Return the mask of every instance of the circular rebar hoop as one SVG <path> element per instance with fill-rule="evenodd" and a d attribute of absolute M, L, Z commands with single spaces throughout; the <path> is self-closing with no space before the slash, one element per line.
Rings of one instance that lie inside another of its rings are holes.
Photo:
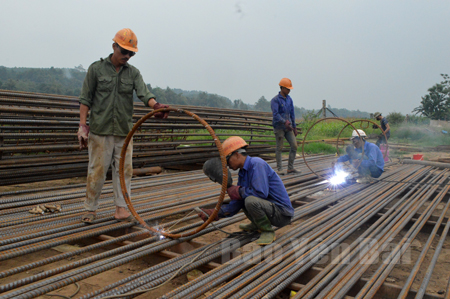
<path fill-rule="evenodd" d="M 307 131 L 303 139 L 302 146 L 302 156 L 305 164 L 316 176 L 324 178 L 326 181 L 326 177 L 315 172 L 308 164 L 305 156 L 304 149 L 306 138 L 311 129 L 317 124 L 323 121 L 328 120 L 338 120 L 347 123 L 347 124 L 344 128 L 348 126 L 349 124 L 356 131 L 359 137 L 361 137 L 359 133 L 353 125 L 352 123 L 342 118 L 336 117 L 330 117 L 326 118 L 320 119 L 318 121 L 314 122 L 311 126 Z M 364 147 L 362 147 L 362 156 L 364 156 Z M 339 138 L 338 136 L 337 143 L 338 144 L 339 142 Z M 360 165 L 362 161 L 361 160 L 358 166 Z M 342 132 L 343 128 L 341 131 Z"/>
<path fill-rule="evenodd" d="M 223 202 L 225 196 L 225 192 L 227 188 L 228 174 L 226 159 L 223 153 L 222 145 L 219 139 L 216 135 L 214 131 L 207 122 L 193 113 L 183 109 L 169 108 L 164 108 L 155 110 L 147 114 L 140 119 L 136 123 L 128 134 L 124 142 L 120 157 L 119 173 L 120 183 L 123 195 L 129 209 L 132 214 L 139 222 L 145 228 L 156 235 L 161 235 L 175 239 L 177 238 L 189 236 L 199 232 L 209 225 L 217 215 Z M 187 114 L 203 125 L 210 134 L 214 141 L 219 152 L 220 158 L 222 163 L 223 177 L 220 195 L 217 203 L 212 214 L 210 216 L 201 226 L 192 231 L 184 233 L 174 234 L 161 230 L 157 230 L 147 225 L 145 221 L 141 218 L 134 208 L 127 190 L 124 177 L 124 164 L 126 152 L 130 141 L 138 128 L 148 119 L 158 112 L 167 112 L 170 111 L 174 111 Z"/>
<path fill-rule="evenodd" d="M 387 153 L 389 147 L 386 134 L 384 130 L 382 129 L 380 125 L 379 126 L 376 122 L 369 120 L 355 120 L 350 122 L 351 123 L 361 122 L 361 128 L 363 122 L 367 121 L 368 125 L 367 128 L 369 127 L 369 123 L 371 123 L 375 125 L 380 129 L 383 134 L 385 138 L 386 144 L 386 148 L 383 154 L 383 159 L 386 157 Z M 344 126 L 344 128 L 339 132 L 336 145 L 337 153 L 340 157 L 339 150 L 339 139 L 341 134 L 346 127 L 348 127 L 348 124 Z M 351 126 L 354 128 L 356 127 Z M 359 133 L 358 134 L 359 136 Z"/>

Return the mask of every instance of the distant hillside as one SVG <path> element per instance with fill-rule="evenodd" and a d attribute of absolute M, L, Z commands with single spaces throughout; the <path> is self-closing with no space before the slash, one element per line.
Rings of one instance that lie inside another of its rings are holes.
<path fill-rule="evenodd" d="M 75 96 L 79 95 L 86 72 L 81 65 L 80 66 L 72 69 L 65 68 L 61 69 L 53 68 L 8 68 L 0 65 L 0 89 L 23 91 L 32 92 L 57 94 Z"/>
<path fill-rule="evenodd" d="M 72 69 L 66 68 L 8 68 L 0 65 L 0 89 L 66 95 L 75 96 L 79 96 L 84 78 L 86 74 L 86 70 L 81 65 Z M 240 98 L 233 101 L 226 97 L 202 91 L 187 91 L 176 88 L 172 89 L 168 87 L 164 89 L 157 87 L 152 88 L 150 84 L 146 84 L 155 95 L 159 102 L 168 104 L 189 105 L 212 107 L 270 112 L 270 99 L 268 100 L 263 96 L 258 99 L 255 104 L 246 104 Z M 344 108 L 332 108 L 328 106 L 338 117 L 369 118 L 369 113 L 356 110 L 348 110 Z M 297 118 L 308 113 L 314 113 L 316 112 L 295 106 L 295 113 Z M 329 112 L 326 114 L 331 116 Z"/>

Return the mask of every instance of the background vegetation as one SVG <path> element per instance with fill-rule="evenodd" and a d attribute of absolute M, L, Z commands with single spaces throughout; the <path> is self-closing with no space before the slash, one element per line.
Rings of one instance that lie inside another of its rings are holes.
<path fill-rule="evenodd" d="M 80 65 L 72 69 L 66 68 L 62 69 L 54 68 L 8 68 L 0 65 L 0 89 L 32 92 L 58 94 L 63 95 L 76 96 L 80 95 L 82 84 L 87 71 Z M 267 99 L 263 96 L 259 97 L 254 104 L 247 104 L 241 99 L 230 100 L 226 97 L 202 91 L 187 91 L 175 88 L 168 88 L 153 87 L 148 83 L 149 89 L 154 93 L 159 102 L 169 104 L 202 106 L 222 108 L 271 112 L 270 103 L 271 98 Z M 327 107 L 340 117 L 353 117 L 364 118 L 369 117 L 369 113 L 358 110 L 354 111 L 343 108 L 333 108 Z M 321 111 L 310 111 L 304 108 L 295 106 L 295 113 L 298 119 L 303 115 L 308 113 L 317 114 Z M 275 89 L 273 96 L 275 96 L 277 91 Z M 322 103 L 318 103 L 319 108 Z"/>
<path fill-rule="evenodd" d="M 450 144 L 450 134 L 445 134 L 445 130 L 429 127 L 430 119 L 450 120 L 450 77 L 446 74 L 441 74 L 443 80 L 428 89 L 428 94 L 422 97 L 421 105 L 413 110 L 414 114 L 404 115 L 398 112 L 392 112 L 385 115 L 391 127 L 391 142 L 412 143 L 427 146 L 443 144 Z M 0 65 L 0 89 L 79 96 L 86 71 L 81 65 L 73 68 L 8 68 Z M 231 100 L 226 97 L 202 91 L 187 91 L 182 89 L 153 87 L 148 83 L 149 89 L 155 94 L 159 102 L 171 104 L 203 106 L 232 109 L 253 110 L 265 112 L 271 112 L 270 105 L 270 100 L 262 96 L 253 104 L 248 104 L 240 99 Z M 318 124 L 309 133 L 307 139 L 312 140 L 335 139 L 345 124 L 337 121 L 326 121 Z M 321 110 L 309 110 L 295 106 L 295 111 L 298 122 L 304 133 L 321 117 Z M 350 121 L 355 119 L 370 118 L 369 112 L 355 111 L 345 109 L 332 108 L 329 104 L 328 108 L 339 117 L 346 118 Z M 309 153 L 335 153 L 335 146 L 321 142 L 316 144 L 307 144 L 304 149 Z M 355 124 L 356 127 L 364 129 L 369 136 L 375 136 L 381 132 L 374 129 L 365 122 Z M 348 127 L 342 133 L 341 138 L 350 138 L 352 129 Z M 305 135 L 301 135 L 297 138 L 300 140 Z M 332 116 L 329 111 L 326 116 Z M 271 136 L 273 132 L 267 132 Z"/>
<path fill-rule="evenodd" d="M 413 110 L 414 113 L 425 116 L 434 120 L 450 120 L 450 78 L 448 74 L 441 74 L 444 80 L 428 89 L 428 94 L 422 97 L 421 105 L 417 107 Z"/>

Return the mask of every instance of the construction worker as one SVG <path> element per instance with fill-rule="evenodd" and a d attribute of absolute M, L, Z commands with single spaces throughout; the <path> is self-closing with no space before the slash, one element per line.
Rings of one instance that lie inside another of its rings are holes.
<path fill-rule="evenodd" d="M 285 173 L 282 166 L 282 151 L 285 138 L 290 145 L 290 148 L 287 173 L 301 173 L 301 171 L 294 169 L 294 161 L 297 151 L 297 144 L 296 137 L 298 132 L 295 121 L 295 115 L 293 102 L 289 94 L 293 88 L 291 80 L 287 78 L 282 78 L 279 84 L 280 91 L 271 101 L 271 108 L 273 115 L 273 128 L 276 139 L 276 149 L 277 171 L 278 175 L 284 175 Z"/>
<path fill-rule="evenodd" d="M 107 57 L 91 64 L 87 72 L 79 99 L 80 105 L 80 121 L 78 133 L 80 149 L 88 147 L 89 157 L 86 199 L 83 207 L 88 211 L 82 215 L 82 222 L 90 223 L 95 219 L 98 206 L 98 201 L 110 164 L 112 168 L 112 177 L 115 209 L 114 218 L 120 221 L 130 221 L 134 220 L 129 212 L 121 191 L 119 177 L 119 164 L 122 147 L 126 136 L 132 128 L 133 102 L 133 90 L 137 96 L 145 105 L 154 109 L 168 108 L 169 106 L 157 103 L 154 96 L 148 89 L 138 69 L 128 63 L 129 59 L 135 55 L 138 50 L 136 34 L 130 29 L 126 28 L 117 32 L 113 39 L 114 43 L 112 45 L 113 53 Z M 132 172 L 132 140 L 127 149 L 124 168 L 126 187 L 129 195 Z M 162 112 L 155 114 L 155 118 L 168 118 L 168 112 Z M 87 123 L 87 117 L 90 110 L 89 125 Z"/>
<path fill-rule="evenodd" d="M 378 135 L 376 144 L 379 148 L 383 143 L 385 144 L 387 143 L 387 139 L 389 139 L 390 135 L 390 127 L 388 122 L 386 118 L 382 116 L 380 112 L 375 112 L 374 114 L 374 118 L 379 121 L 380 121 L 380 125 L 385 134 L 382 133 Z M 378 127 L 374 125 L 374 128 L 378 128 Z"/>
<path fill-rule="evenodd" d="M 222 143 L 224 154 L 226 157 L 228 166 L 234 170 L 239 169 L 238 180 L 237 186 L 233 185 L 228 188 L 227 192 L 231 200 L 230 204 L 222 206 L 215 220 L 225 217 L 231 217 L 237 213 L 242 209 L 251 223 L 249 224 L 241 224 L 238 228 L 248 231 L 261 231 L 260 238 L 255 242 L 260 245 L 264 245 L 271 244 L 275 239 L 275 233 L 272 225 L 280 227 L 290 224 L 292 218 L 294 214 L 294 210 L 284 185 L 280 178 L 277 174 L 265 161 L 258 157 L 249 157 L 245 149 L 248 145 L 240 136 L 231 136 Z M 206 214 L 211 215 L 214 209 L 202 209 Z M 200 216 L 205 222 L 207 218 L 205 214 L 199 212 L 199 218 Z"/>
<path fill-rule="evenodd" d="M 384 161 L 383 156 L 380 150 L 376 145 L 365 140 L 367 136 L 363 130 L 353 130 L 351 139 L 353 145 L 349 145 L 346 149 L 347 154 L 342 156 L 337 159 L 337 162 L 343 163 L 344 162 L 349 161 L 354 168 L 357 168 L 358 173 L 360 176 L 357 181 L 359 183 L 366 183 L 371 182 L 371 177 L 376 178 L 380 177 L 384 170 Z M 332 167 L 334 170 L 337 166 L 332 162 Z M 362 150 L 364 147 L 364 157 L 362 154 Z"/>

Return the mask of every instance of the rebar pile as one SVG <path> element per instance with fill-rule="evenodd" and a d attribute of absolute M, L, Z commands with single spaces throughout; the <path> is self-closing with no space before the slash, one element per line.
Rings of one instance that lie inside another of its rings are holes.
<path fill-rule="evenodd" d="M 5 185 L 28 182 L 84 176 L 87 172 L 87 150 L 79 151 L 77 135 L 79 121 L 79 105 L 76 97 L 10 91 L 0 90 L 0 185 Z M 217 150 L 213 141 L 203 126 L 194 119 L 182 113 L 171 113 L 167 120 L 151 119 L 142 125 L 140 129 L 134 136 L 133 168 L 157 166 L 169 166 L 186 164 L 201 163 L 212 157 L 217 156 Z M 275 141 L 271 126 L 272 114 L 262 112 L 188 106 L 172 106 L 176 108 L 189 110 L 207 121 L 221 139 L 226 139 L 229 135 L 224 130 L 239 131 L 239 135 L 243 137 L 249 145 L 249 154 L 257 155 L 274 152 Z M 133 123 L 152 110 L 136 101 L 133 118 Z"/>
<path fill-rule="evenodd" d="M 97 212 L 98 217 L 91 226 L 79 222 L 83 210 L 82 203 L 85 191 L 84 185 L 78 185 L 3 193 L 0 208 L 0 233 L 2 237 L 0 243 L 0 260 L 9 260 L 27 254 L 36 254 L 43 250 L 62 244 L 67 244 L 129 228 L 136 224 L 116 222 L 112 217 L 114 206 L 112 199 L 112 190 L 110 185 L 105 186 L 100 202 L 100 208 Z M 154 176 L 148 178 L 132 179 L 132 197 L 134 206 L 142 217 L 151 224 L 181 213 L 191 212 L 195 206 L 208 207 L 215 204 L 221 187 L 213 183 L 198 170 L 186 173 Z M 72 269 L 80 273 L 79 280 L 95 274 L 99 273 L 149 254 L 163 250 L 188 239 L 176 240 L 160 239 L 160 236 L 154 236 L 86 259 L 19 281 L 0 287 L 1 292 L 12 290 L 6 297 L 16 297 L 20 291 L 13 291 L 17 287 L 34 282 L 62 272 L 71 278 L 58 286 L 74 283 L 74 273 L 66 273 Z M 128 235 L 82 248 L 74 252 L 61 255 L 5 271 L 0 274 L 2 278 L 57 261 L 88 251 L 100 248 L 139 236 L 145 237 L 146 231 L 138 231 Z M 319 179 L 307 172 L 303 164 L 297 166 L 304 170 L 305 174 L 285 177 L 284 181 L 293 200 L 302 196 L 322 190 L 327 187 L 323 184 L 315 186 Z M 28 210 L 34 205 L 43 203 L 61 204 L 63 208 L 59 214 L 29 215 Z M 311 157 L 309 163 L 320 168 L 325 166 L 327 157 Z M 191 229 L 200 225 L 197 215 L 193 215 L 186 219 L 195 222 L 173 231 Z M 243 220 L 245 216 L 241 214 L 232 218 L 221 221 L 217 225 L 224 226 Z M 91 264 L 112 255 L 114 259 L 102 266 Z M 161 229 L 167 229 L 174 221 L 157 226 Z M 213 231 L 213 226 L 190 238 Z M 127 253 L 127 258 L 117 261 L 118 255 Z M 92 272 L 84 268 L 78 268 L 84 265 L 96 271 Z M 44 293 L 49 292 L 49 288 L 43 288 Z"/>
<path fill-rule="evenodd" d="M 80 298 L 99 298 L 144 290 L 162 285 L 173 277 L 208 264 L 225 255 L 232 258 L 196 279 L 170 291 L 160 298 L 197 298 L 214 288 L 207 298 L 274 298 L 287 289 L 295 288 L 298 292 L 295 298 L 343 298 L 349 295 L 359 298 L 402 298 L 440 298 L 425 292 L 431 280 L 444 280 L 444 289 L 450 273 L 434 274 L 435 265 L 446 258 L 443 250 L 449 228 L 448 171 L 425 165 L 391 163 L 380 179 L 370 184 L 345 184 L 337 189 L 308 171 L 303 162 L 297 160 L 295 166 L 302 170 L 303 174 L 281 176 L 295 208 L 294 222 L 281 233 L 277 230 L 277 241 L 265 247 L 252 246 L 252 250 L 237 256 L 231 254 L 256 238 L 257 234 L 239 233 L 226 237 L 216 242 L 181 253 L 173 258 L 122 278 L 111 277 L 109 284 L 89 292 L 83 285 L 98 275 L 147 256 L 169 249 L 178 244 L 204 236 L 216 230 L 212 225 L 195 235 L 178 240 L 165 239 L 136 228 L 127 231 L 136 224 L 116 222 L 111 216 L 114 210 L 111 186 L 107 184 L 102 195 L 97 219 L 91 226 L 79 222 L 83 209 L 81 203 L 84 197 L 84 185 L 68 186 L 3 193 L 0 209 L 0 261 L 10 261 L 30 253 L 36 256 L 42 250 L 95 237 L 103 240 L 78 249 L 2 270 L 0 274 L 0 298 L 34 298 L 62 288 L 68 292 L 71 284 L 79 282 L 81 286 Z M 194 207 L 211 207 L 217 199 L 220 186 L 211 182 L 198 170 L 185 173 L 172 174 L 132 179 L 132 197 L 135 208 L 148 223 L 161 230 L 176 232 L 191 230 L 201 224 L 196 215 L 191 213 Z M 420 232 L 427 232 L 426 225 L 430 235 L 418 256 L 410 255 L 410 276 L 404 285 L 395 288 L 384 283 Z M 27 213 L 30 206 L 43 203 L 60 203 L 63 208 L 62 213 L 37 216 Z M 332 156 L 308 157 L 308 163 L 318 175 L 328 173 Z M 231 232 L 228 226 L 246 219 L 243 214 L 215 222 L 216 226 Z M 64 261 L 81 254 L 92 252 L 90 256 L 74 261 Z M 29 270 L 46 266 L 46 270 L 33 272 Z M 186 218 L 171 229 L 177 221 L 183 214 Z M 137 297 L 137 293 L 123 298 Z M 23 275 L 28 271 L 35 274 Z"/>

